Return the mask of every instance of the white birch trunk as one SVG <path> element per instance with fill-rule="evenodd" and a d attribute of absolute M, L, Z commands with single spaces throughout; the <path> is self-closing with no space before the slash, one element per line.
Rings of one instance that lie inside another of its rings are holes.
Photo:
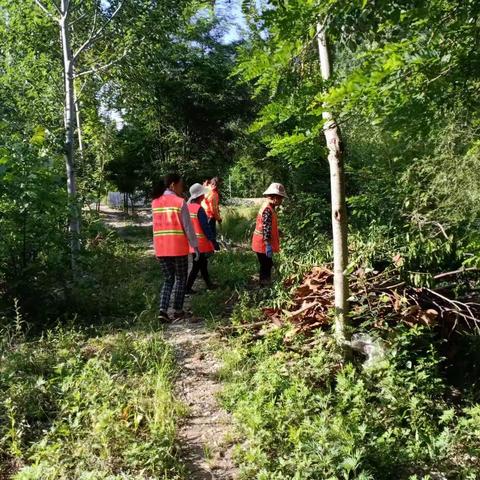
<path fill-rule="evenodd" d="M 64 149 L 67 179 L 67 189 L 70 210 L 69 229 L 71 238 L 72 262 L 75 254 L 80 250 L 80 225 L 79 210 L 77 202 L 77 197 L 74 158 L 75 109 L 74 88 L 74 60 L 70 40 L 70 32 L 68 23 L 69 11 L 69 0 L 61 0 L 60 5 L 61 16 L 59 22 L 62 50 L 64 69 L 64 102 L 65 136 Z"/>
<path fill-rule="evenodd" d="M 345 326 L 348 322 L 348 300 L 349 292 L 348 279 L 346 275 L 346 270 L 348 262 L 347 233 L 347 224 L 344 168 L 341 144 L 340 130 L 330 112 L 323 112 L 324 125 L 323 129 L 328 150 L 328 159 L 330 171 L 331 197 L 333 244 L 334 268 L 335 319 L 335 335 L 339 343 L 343 343 L 346 338 Z M 325 81 L 331 78 L 331 67 L 325 31 L 323 25 L 317 24 L 317 36 L 319 57 L 322 77 Z"/>
<path fill-rule="evenodd" d="M 74 82 L 74 101 L 76 120 L 76 128 L 78 144 L 78 151 L 81 163 L 83 161 L 83 154 L 84 150 L 83 145 L 83 137 L 81 119 L 80 106 L 76 88 Z"/>

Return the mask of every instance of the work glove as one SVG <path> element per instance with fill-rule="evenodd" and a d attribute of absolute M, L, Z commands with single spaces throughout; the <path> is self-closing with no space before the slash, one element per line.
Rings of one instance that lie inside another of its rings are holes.
<path fill-rule="evenodd" d="M 200 252 L 198 248 L 198 247 L 194 249 L 194 261 L 198 261 L 200 258 Z"/>
<path fill-rule="evenodd" d="M 271 245 L 269 244 L 267 244 L 266 247 L 266 251 L 265 251 L 267 258 L 272 258 L 273 256 L 273 249 Z"/>

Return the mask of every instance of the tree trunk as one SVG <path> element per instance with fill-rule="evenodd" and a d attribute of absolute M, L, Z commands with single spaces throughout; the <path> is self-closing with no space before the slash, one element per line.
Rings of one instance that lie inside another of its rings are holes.
<path fill-rule="evenodd" d="M 84 150 L 83 145 L 83 138 L 81 121 L 80 110 L 80 106 L 78 96 L 76 91 L 75 82 L 74 84 L 74 102 L 76 121 L 76 127 L 78 143 L 78 151 L 81 163 L 83 163 L 83 154 Z"/>
<path fill-rule="evenodd" d="M 343 343 L 346 338 L 345 326 L 348 322 L 348 300 L 349 292 L 348 279 L 346 275 L 348 260 L 347 235 L 347 217 L 346 212 L 344 168 L 340 130 L 331 113 L 323 111 L 322 115 L 324 120 L 323 129 L 328 150 L 328 157 L 330 173 L 332 221 L 334 268 L 335 317 L 335 335 L 339 343 Z M 322 25 L 317 24 L 317 39 L 322 78 L 326 81 L 330 79 L 331 73 L 331 68 L 325 30 Z"/>
<path fill-rule="evenodd" d="M 69 0 L 61 0 L 61 7 L 60 5 L 61 17 L 59 20 L 64 68 L 64 92 L 65 96 L 64 101 L 65 137 L 64 150 L 66 166 L 67 180 L 67 190 L 69 201 L 70 212 L 69 225 L 69 231 L 71 238 L 71 246 L 72 264 L 74 264 L 74 259 L 76 254 L 80 249 L 80 225 L 79 210 L 77 200 L 76 182 L 74 164 L 74 143 L 75 121 L 74 80 L 73 81 L 74 67 L 74 61 L 70 41 L 70 32 L 68 23 L 69 11 Z"/>

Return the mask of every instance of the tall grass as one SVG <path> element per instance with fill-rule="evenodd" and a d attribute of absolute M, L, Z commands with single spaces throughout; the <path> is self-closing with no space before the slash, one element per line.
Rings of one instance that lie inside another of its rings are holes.
<path fill-rule="evenodd" d="M 176 427 L 184 408 L 174 399 L 172 384 L 175 369 L 172 351 L 163 339 L 156 317 L 156 299 L 161 281 L 160 270 L 153 256 L 145 255 L 144 231 L 139 231 L 137 236 L 130 235 L 128 244 L 111 232 L 100 232 L 96 242 L 88 245 L 81 259 L 81 275 L 68 292 L 68 306 L 60 319 L 46 318 L 43 329 L 37 320 L 31 329 L 28 315 L 24 316 L 20 307 L 12 308 L 14 319 L 10 314 L 0 319 L 0 476 L 19 480 L 88 479 L 155 479 L 173 480 L 185 477 L 176 453 Z"/>
<path fill-rule="evenodd" d="M 235 207 L 231 206 L 222 208 L 222 215 L 223 221 L 219 229 L 221 236 L 236 244 L 247 245 L 250 241 L 255 225 L 255 219 L 259 209 L 258 206 Z"/>

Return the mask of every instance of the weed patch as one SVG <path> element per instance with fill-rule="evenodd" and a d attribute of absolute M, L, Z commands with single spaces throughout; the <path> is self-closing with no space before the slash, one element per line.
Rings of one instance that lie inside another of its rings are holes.
<path fill-rule="evenodd" d="M 173 399 L 171 385 L 173 370 L 172 353 L 158 332 L 121 332 L 90 338 L 79 330 L 58 329 L 45 333 L 38 341 L 21 341 L 4 351 L 0 371 L 0 383 L 1 449 L 18 462 L 17 479 L 100 478 L 140 478 L 151 476 L 170 479 L 179 478 L 180 470 L 175 455 L 176 419 L 182 410 Z"/>
<path fill-rule="evenodd" d="M 224 363 L 221 375 L 225 383 L 222 399 L 226 408 L 232 412 L 244 441 L 237 448 L 237 459 L 242 470 L 242 477 L 267 480 L 302 479 L 427 479 L 433 474 L 453 479 L 475 479 L 479 468 L 480 439 L 471 432 L 477 431 L 478 405 L 465 398 L 461 404 L 454 404 L 448 400 L 450 388 L 442 375 L 444 359 L 439 354 L 440 346 L 432 332 L 423 327 L 408 328 L 399 326 L 391 336 L 387 357 L 373 368 L 363 368 L 361 357 L 347 364 L 327 332 L 317 331 L 308 349 L 300 335 L 285 343 L 284 339 L 289 329 L 286 325 L 259 337 L 247 329 L 242 335 L 231 337 L 223 353 Z M 248 323 L 258 318 L 259 305 L 250 297 L 251 312 L 248 312 L 248 295 L 235 306 L 232 318 Z"/>

